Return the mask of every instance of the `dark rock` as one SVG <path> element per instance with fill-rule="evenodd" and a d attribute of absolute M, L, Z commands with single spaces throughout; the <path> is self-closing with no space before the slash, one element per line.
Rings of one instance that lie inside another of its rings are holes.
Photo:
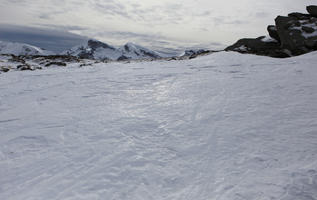
<path fill-rule="evenodd" d="M 78 58 L 83 59 L 94 59 L 93 52 L 89 52 L 83 51 L 78 54 Z"/>
<path fill-rule="evenodd" d="M 314 17 L 317 17 L 317 6 L 315 5 L 309 5 L 311 6 L 307 6 L 306 9 L 309 14 Z"/>
<path fill-rule="evenodd" d="M 108 48 L 114 50 L 115 50 L 115 48 L 105 43 L 95 40 L 89 40 L 88 43 L 88 47 L 93 48 L 91 49 L 96 50 L 98 48 Z"/>
<path fill-rule="evenodd" d="M 313 38 L 311 38 L 306 41 L 305 42 L 305 46 L 310 49 L 313 50 L 317 50 L 317 37 Z"/>
<path fill-rule="evenodd" d="M 193 59 L 199 56 L 208 54 L 214 52 L 212 51 L 203 49 L 200 49 L 196 50 L 187 50 L 185 51 L 183 56 L 180 58 L 187 59 L 185 58 L 192 59 Z"/>
<path fill-rule="evenodd" d="M 192 56 L 199 55 L 204 53 L 208 53 L 209 51 L 208 50 L 200 49 L 198 50 L 186 50 L 184 54 L 184 56 Z"/>
<path fill-rule="evenodd" d="M 123 55 L 121 56 L 116 60 L 119 61 L 125 61 L 129 60 L 129 58 Z"/>
<path fill-rule="evenodd" d="M 43 61 L 48 60 L 53 61 L 70 62 L 78 62 L 80 61 L 77 57 L 69 55 L 47 55 L 49 56 L 43 55 L 28 55 L 24 56 L 20 56 L 24 58 L 24 59 L 39 60 Z"/>
<path fill-rule="evenodd" d="M 54 60 L 59 60 L 63 62 L 79 62 L 79 59 L 74 56 L 64 55 L 53 55 L 49 56 L 44 56 L 45 59 Z"/>
<path fill-rule="evenodd" d="M 168 61 L 178 60 L 180 58 L 176 57 L 171 57 L 169 58 L 165 59 Z"/>
<path fill-rule="evenodd" d="M 124 45 L 124 47 L 125 51 L 130 52 L 132 51 L 129 46 L 130 45 L 125 44 L 127 45 Z"/>
<path fill-rule="evenodd" d="M 293 17 L 290 17 L 278 16 L 275 20 L 278 34 L 281 40 L 281 46 L 283 49 L 287 49 L 291 51 L 293 55 L 298 55 L 303 54 L 309 52 L 309 51 L 305 46 L 305 42 L 306 38 L 302 35 L 302 31 L 293 27 L 295 27 L 297 22 L 300 22 Z"/>
<path fill-rule="evenodd" d="M 67 64 L 62 62 L 50 62 L 46 64 L 45 67 L 48 67 L 52 65 L 63 66 L 65 66 L 63 67 L 67 66 Z"/>
<path fill-rule="evenodd" d="M 4 72 L 8 72 L 10 69 L 10 67 L 6 67 L 2 66 L 1 68 L 0 66 L 0 71 Z"/>
<path fill-rule="evenodd" d="M 269 32 L 270 37 L 280 42 L 280 38 L 277 32 L 276 26 L 272 25 L 270 25 L 267 27 L 267 31 Z"/>
<path fill-rule="evenodd" d="M 288 14 L 288 16 L 278 16 L 275 20 L 275 26 L 271 25 L 268 26 L 267 29 L 271 38 L 275 39 L 278 42 L 270 41 L 264 41 L 260 38 L 252 39 L 242 39 L 233 45 L 226 48 L 226 50 L 237 51 L 243 53 L 248 53 L 262 55 L 266 55 L 274 57 L 283 57 L 294 56 L 304 54 L 317 49 L 317 36 L 313 34 L 316 30 L 315 26 L 317 26 L 317 6 L 307 6 L 307 11 L 311 14 L 305 14 L 296 12 Z"/>
<path fill-rule="evenodd" d="M 13 62 L 25 64 L 27 62 L 21 57 L 23 56 L 19 56 L 11 55 L 12 58 L 7 61 Z"/>
<path fill-rule="evenodd" d="M 304 32 L 308 33 L 312 33 L 316 30 L 314 28 L 307 26 L 303 26 L 301 27 Z"/>
<path fill-rule="evenodd" d="M 301 27 L 302 24 L 298 21 L 293 21 L 293 24 L 290 24 L 291 26 L 296 27 Z"/>
<path fill-rule="evenodd" d="M 293 17 L 297 19 L 298 20 L 305 20 L 310 19 L 311 16 L 309 14 L 305 14 L 296 12 L 295 12 L 288 14 L 289 17 Z"/>
<path fill-rule="evenodd" d="M 19 65 L 18 64 L 17 69 L 21 71 L 30 70 L 35 70 L 28 64 L 22 64 L 24 65 Z"/>
<path fill-rule="evenodd" d="M 255 39 L 247 38 L 238 40 L 236 43 L 231 46 L 228 47 L 224 50 L 229 51 L 236 51 L 242 53 L 247 53 L 259 55 L 281 58 L 291 57 L 290 56 L 285 50 L 281 48 L 279 43 L 273 41 L 267 42 L 263 42 L 264 36 Z"/>
<path fill-rule="evenodd" d="M 84 64 L 80 64 L 80 67 L 88 66 L 92 66 L 92 63 L 82 63 Z"/>
<path fill-rule="evenodd" d="M 142 49 L 140 49 L 140 51 L 142 54 L 151 58 L 159 58 L 161 57 L 153 53 L 146 51 Z"/>

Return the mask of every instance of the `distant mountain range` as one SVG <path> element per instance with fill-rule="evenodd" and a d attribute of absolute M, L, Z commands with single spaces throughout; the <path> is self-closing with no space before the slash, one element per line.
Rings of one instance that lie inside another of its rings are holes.
<path fill-rule="evenodd" d="M 0 54 L 4 54 L 23 55 L 49 55 L 54 54 L 54 53 L 34 46 L 22 43 L 5 42 L 1 41 L 0 42 Z"/>
<path fill-rule="evenodd" d="M 161 58 L 174 57 L 160 52 L 154 51 L 136 44 L 130 42 L 120 47 L 115 47 L 97 40 L 89 39 L 83 43 L 63 52 L 57 55 L 67 55 L 76 57 L 82 59 L 108 60 L 116 61 L 129 60 L 152 59 L 157 59 Z M 38 47 L 22 43 L 4 42 L 0 40 L 0 54 L 12 54 L 17 56 L 22 55 L 56 55 L 56 53 L 42 49 Z M 187 50 L 183 53 L 175 57 L 189 57 L 197 55 L 207 51 L 200 49 L 202 50 Z"/>

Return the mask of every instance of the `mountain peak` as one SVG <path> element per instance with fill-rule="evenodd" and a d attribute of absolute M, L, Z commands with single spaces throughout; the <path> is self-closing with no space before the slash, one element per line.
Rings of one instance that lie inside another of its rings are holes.
<path fill-rule="evenodd" d="M 126 43 L 125 45 L 119 48 L 116 48 L 112 46 L 97 40 L 93 39 L 89 39 L 85 44 L 77 46 L 63 53 L 83 58 L 89 59 L 110 60 L 124 60 L 141 59 L 158 58 L 162 57 L 160 54 L 154 51 L 148 49 L 139 45 L 137 45 L 131 42 Z"/>
<path fill-rule="evenodd" d="M 109 45 L 100 41 L 93 39 L 89 39 L 87 43 L 88 47 L 89 47 L 95 50 L 98 48 L 108 48 L 114 50 L 115 50 L 115 47 Z"/>

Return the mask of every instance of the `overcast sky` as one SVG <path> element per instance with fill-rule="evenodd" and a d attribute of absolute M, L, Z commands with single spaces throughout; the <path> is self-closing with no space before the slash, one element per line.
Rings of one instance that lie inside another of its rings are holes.
<path fill-rule="evenodd" d="M 173 47 L 173 45 L 186 46 L 202 45 L 207 46 L 228 45 L 243 37 L 256 37 L 266 34 L 266 25 L 274 23 L 274 18 L 278 15 L 285 15 L 290 12 L 305 12 L 306 5 L 317 4 L 317 0 L 0 0 L 0 23 L 4 24 L 28 26 L 47 28 L 66 31 L 98 39 L 105 42 L 115 45 L 119 45 L 124 43 L 130 41 L 148 46 L 160 46 Z"/>

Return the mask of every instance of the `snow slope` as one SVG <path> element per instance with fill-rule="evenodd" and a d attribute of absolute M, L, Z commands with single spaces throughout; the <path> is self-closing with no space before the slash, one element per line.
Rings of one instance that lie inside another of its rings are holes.
<path fill-rule="evenodd" d="M 52 52 L 44 50 L 40 48 L 30 45 L 21 43 L 17 43 L 0 41 L 0 54 L 4 54 L 23 55 L 49 55 L 53 54 Z"/>
<path fill-rule="evenodd" d="M 103 199 L 114 200 L 208 200 L 267 200 L 271 199 L 290 200 L 317 200 L 317 52 L 298 57 L 286 59 L 277 59 L 227 52 L 220 52 L 193 60 L 96 64 L 92 66 L 78 68 L 76 64 L 67 68 L 49 68 L 45 70 L 0 74 L 0 199 L 13 200 L 87 200 Z"/>

